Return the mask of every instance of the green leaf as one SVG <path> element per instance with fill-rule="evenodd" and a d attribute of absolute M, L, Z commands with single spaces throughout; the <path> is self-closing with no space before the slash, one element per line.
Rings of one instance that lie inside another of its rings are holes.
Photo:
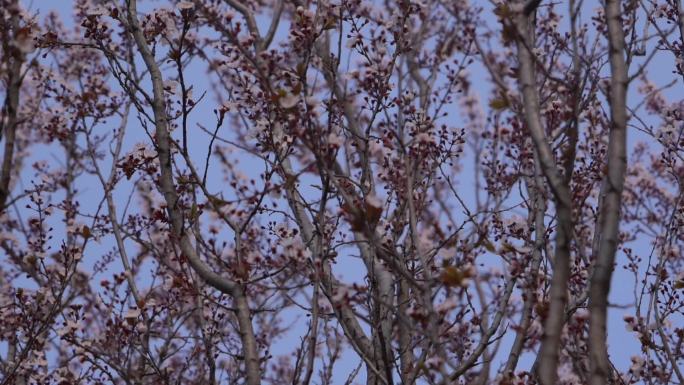
<path fill-rule="evenodd" d="M 495 110 L 502 110 L 506 109 L 511 106 L 508 100 L 508 99 L 504 97 L 505 98 L 497 98 L 490 100 L 489 105 L 489 107 Z"/>

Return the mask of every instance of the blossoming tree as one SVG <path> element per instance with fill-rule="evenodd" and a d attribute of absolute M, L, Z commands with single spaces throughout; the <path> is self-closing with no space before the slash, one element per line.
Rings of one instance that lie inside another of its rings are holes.
<path fill-rule="evenodd" d="M 684 384 L 684 325 L 683 321 L 684 171 L 684 12 L 678 0 L 606 0 L 601 5 L 588 2 L 437 0 L 195 0 L 191 1 L 79 0 L 52 3 L 0 0 L 0 73 L 3 102 L 0 117 L 0 384 L 513 384 Z"/>

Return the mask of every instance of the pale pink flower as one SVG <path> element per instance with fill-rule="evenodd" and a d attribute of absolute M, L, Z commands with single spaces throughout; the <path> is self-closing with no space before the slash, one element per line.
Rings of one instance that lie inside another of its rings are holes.
<path fill-rule="evenodd" d="M 632 364 L 631 365 L 629 371 L 634 374 L 638 374 L 643 368 L 645 364 L 645 360 L 640 356 L 632 356 L 631 359 Z"/>
<path fill-rule="evenodd" d="M 139 317 L 141 313 L 140 310 L 140 309 L 135 308 L 137 309 L 131 309 L 125 314 L 124 318 L 129 319 L 135 319 Z"/>
<path fill-rule="evenodd" d="M 287 109 L 293 108 L 297 105 L 299 101 L 299 97 L 296 95 L 291 94 L 287 94 L 287 95 L 280 98 L 279 102 L 282 108 Z"/>
<path fill-rule="evenodd" d="M 176 5 L 178 9 L 182 10 L 186 10 L 194 8 L 194 4 L 192 2 L 188 1 L 181 1 Z"/>
<path fill-rule="evenodd" d="M 333 148 L 341 148 L 344 144 L 344 139 L 336 134 L 332 133 L 328 135 L 328 145 Z"/>
<path fill-rule="evenodd" d="M 108 10 L 102 5 L 98 5 L 93 7 L 86 10 L 86 14 L 89 16 L 101 16 L 107 14 Z"/>

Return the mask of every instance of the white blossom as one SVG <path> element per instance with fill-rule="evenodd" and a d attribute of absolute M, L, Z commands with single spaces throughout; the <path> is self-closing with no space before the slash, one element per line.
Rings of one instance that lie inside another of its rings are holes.
<path fill-rule="evenodd" d="M 194 4 L 192 2 L 188 1 L 181 1 L 176 5 L 178 9 L 182 10 L 186 10 L 194 8 Z"/>
<path fill-rule="evenodd" d="M 140 309 L 135 308 L 137 309 L 131 309 L 125 314 L 124 318 L 129 319 L 135 319 L 139 317 L 141 313 L 140 310 Z"/>

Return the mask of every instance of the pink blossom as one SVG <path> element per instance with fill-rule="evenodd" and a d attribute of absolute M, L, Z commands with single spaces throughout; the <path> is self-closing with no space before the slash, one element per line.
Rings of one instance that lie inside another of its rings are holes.
<path fill-rule="evenodd" d="M 192 2 L 188 1 L 181 1 L 176 4 L 177 8 L 181 10 L 186 10 L 194 8 L 194 4 Z"/>

